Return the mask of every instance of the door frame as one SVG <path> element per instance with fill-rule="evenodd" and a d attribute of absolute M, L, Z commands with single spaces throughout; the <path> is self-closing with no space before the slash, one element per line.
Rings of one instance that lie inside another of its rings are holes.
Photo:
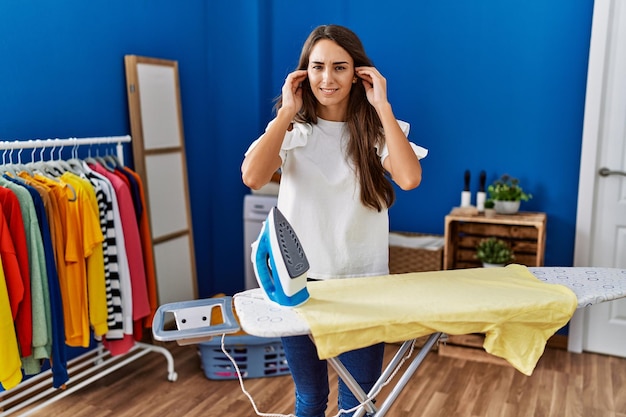
<path fill-rule="evenodd" d="M 598 162 L 598 154 L 600 142 L 603 116 L 604 78 L 608 46 L 610 42 L 612 0 L 594 0 L 588 69 L 580 166 L 575 241 L 574 266 L 590 266 L 591 256 L 591 242 L 594 214 L 594 197 L 596 193 Z M 568 336 L 568 351 L 581 353 L 583 349 L 585 314 L 585 309 L 577 309 L 570 322 Z"/>

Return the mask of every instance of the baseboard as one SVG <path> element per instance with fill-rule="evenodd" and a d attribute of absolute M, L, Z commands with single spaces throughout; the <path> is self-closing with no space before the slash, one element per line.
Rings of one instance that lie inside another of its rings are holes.
<path fill-rule="evenodd" d="M 483 348 L 484 335 L 480 334 L 472 334 L 468 335 L 448 335 L 446 343 L 440 343 L 438 347 L 438 355 L 466 360 L 489 363 L 506 366 L 511 366 L 508 362 L 503 359 L 487 353 Z M 550 348 L 567 350 L 567 336 L 563 335 L 553 335 L 547 342 L 546 347 Z"/>
<path fill-rule="evenodd" d="M 547 345 L 546 346 L 550 348 L 566 350 L 568 349 L 568 337 L 567 335 L 563 335 L 555 334 L 547 341 Z"/>

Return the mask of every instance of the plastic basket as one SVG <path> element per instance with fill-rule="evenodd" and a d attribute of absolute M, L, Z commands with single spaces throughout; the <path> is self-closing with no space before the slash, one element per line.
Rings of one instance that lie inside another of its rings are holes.
<path fill-rule="evenodd" d="M 290 373 L 285 356 L 280 338 L 262 338 L 249 335 L 244 336 L 226 336 L 224 340 L 224 348 L 233 358 L 238 366 L 243 378 L 255 378 L 285 375 Z M 199 348 L 203 369 L 206 377 L 213 380 L 237 379 L 237 371 L 231 361 L 224 353 L 221 348 L 221 337 L 217 337 L 209 341 L 199 344 Z"/>

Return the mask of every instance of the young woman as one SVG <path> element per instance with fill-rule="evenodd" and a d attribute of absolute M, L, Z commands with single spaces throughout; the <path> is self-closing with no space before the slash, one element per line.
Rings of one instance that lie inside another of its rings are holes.
<path fill-rule="evenodd" d="M 426 156 L 427 150 L 408 141 L 409 124 L 396 120 L 387 98 L 386 81 L 367 56 L 360 40 L 350 29 L 335 25 L 319 26 L 310 34 L 303 47 L 298 68 L 287 76 L 275 108 L 277 116 L 268 125 L 264 134 L 251 145 L 242 164 L 243 183 L 255 190 L 268 183 L 275 172 L 281 169 L 278 207 L 296 231 L 306 253 L 310 266 L 307 277 L 318 280 L 388 274 L 388 209 L 394 202 L 394 189 L 388 176 L 404 191 L 418 187 L 423 176 L 419 159 Z M 324 417 L 329 395 L 327 363 L 318 359 L 316 348 L 308 336 L 283 338 L 283 345 L 296 388 L 296 416 L 301 417 Z M 345 353 L 339 358 L 365 390 L 369 391 L 381 373 L 384 344 Z M 339 385 L 339 408 L 348 410 L 359 403 L 341 379 Z"/>

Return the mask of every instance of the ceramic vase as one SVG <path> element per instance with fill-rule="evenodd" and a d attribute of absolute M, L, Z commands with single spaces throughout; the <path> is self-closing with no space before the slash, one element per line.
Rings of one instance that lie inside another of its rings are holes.
<path fill-rule="evenodd" d="M 500 267 L 504 267 L 506 265 L 504 264 L 495 264 L 484 262 L 483 263 L 483 267 L 486 268 Z"/>
<path fill-rule="evenodd" d="M 494 206 L 496 213 L 501 214 L 513 214 L 518 213 L 521 201 L 506 201 L 494 200 Z"/>

